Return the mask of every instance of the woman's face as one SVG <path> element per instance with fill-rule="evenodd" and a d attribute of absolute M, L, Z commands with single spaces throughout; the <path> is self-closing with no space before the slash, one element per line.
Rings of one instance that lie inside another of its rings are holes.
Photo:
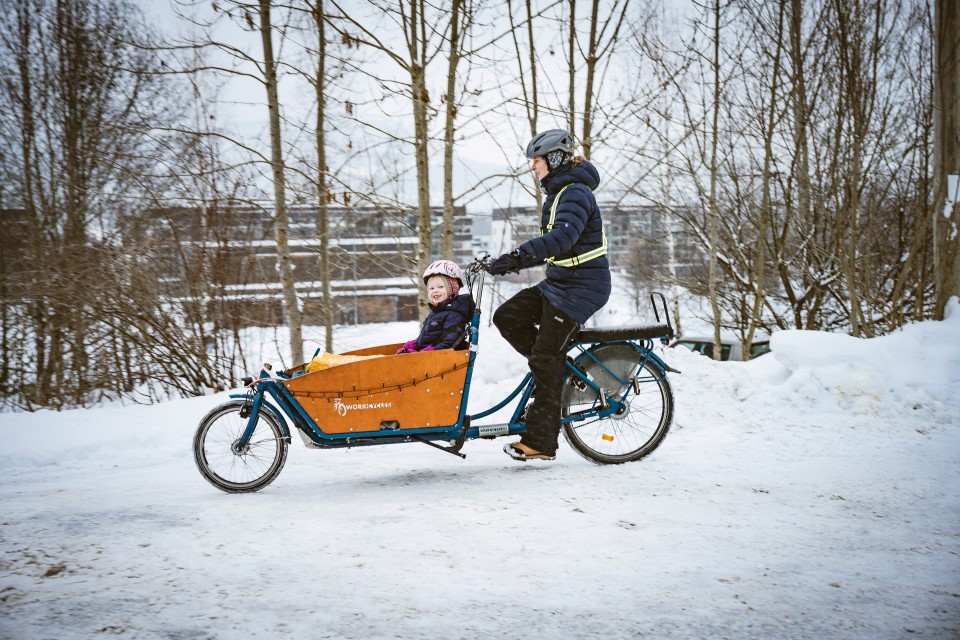
<path fill-rule="evenodd" d="M 448 297 L 446 286 L 443 276 L 435 275 L 429 278 L 427 282 L 427 296 L 430 303 L 436 305 L 446 301 Z"/>
<path fill-rule="evenodd" d="M 531 169 L 539 180 L 543 180 L 549 172 L 549 168 L 544 158 L 538 156 L 533 158 L 531 165 Z"/>

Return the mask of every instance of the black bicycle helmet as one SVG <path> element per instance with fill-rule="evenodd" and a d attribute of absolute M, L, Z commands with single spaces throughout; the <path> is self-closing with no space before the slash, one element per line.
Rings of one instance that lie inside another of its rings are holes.
<path fill-rule="evenodd" d="M 545 157 L 550 151 L 561 151 L 567 154 L 573 154 L 573 136 L 563 129 L 553 129 L 541 133 L 535 136 L 528 144 L 526 150 L 526 154 L 527 158 L 532 159 L 536 157 Z"/>

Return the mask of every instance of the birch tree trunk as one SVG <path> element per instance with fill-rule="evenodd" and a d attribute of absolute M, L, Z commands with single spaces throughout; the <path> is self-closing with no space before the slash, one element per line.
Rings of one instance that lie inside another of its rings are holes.
<path fill-rule="evenodd" d="M 412 96 L 414 127 L 414 148 L 417 179 L 417 196 L 418 202 L 417 225 L 418 244 L 416 281 L 420 292 L 418 304 L 420 319 L 424 320 L 429 312 L 426 300 L 426 291 L 424 281 L 418 276 L 425 271 L 430 262 L 432 245 L 432 224 L 429 197 L 429 180 L 428 109 L 429 97 L 426 85 L 426 54 L 427 38 L 423 0 L 409 0 L 409 15 L 404 26 L 407 39 Z"/>
<path fill-rule="evenodd" d="M 524 105 L 530 132 L 530 140 L 537 135 L 539 107 L 538 84 L 537 80 L 538 76 L 534 39 L 532 0 L 525 0 L 526 18 L 526 30 L 528 46 L 527 51 L 523 52 L 516 35 L 517 27 L 513 20 L 511 1 L 507 0 L 508 13 L 510 20 L 510 31 L 513 41 L 519 73 L 519 81 L 524 101 Z M 531 178 L 536 196 L 536 211 L 540 211 L 543 197 L 536 176 L 531 174 Z M 527 53 L 529 68 L 529 86 L 523 66 L 524 53 Z"/>
<path fill-rule="evenodd" d="M 260 31 L 264 57 L 264 76 L 267 95 L 271 149 L 271 166 L 274 191 L 274 224 L 278 265 L 284 303 L 287 316 L 291 364 L 295 365 L 303 362 L 302 316 L 296 290 L 288 239 L 289 217 L 286 202 L 286 188 L 283 157 L 276 69 L 272 43 L 271 4 L 270 0 L 259 0 Z"/>
<path fill-rule="evenodd" d="M 843 92 L 852 127 L 851 154 L 848 166 L 848 181 L 846 185 L 846 193 L 843 199 L 843 215 L 837 217 L 845 221 L 847 243 L 843 256 L 843 267 L 848 293 L 851 335 L 859 336 L 862 330 L 861 321 L 862 317 L 859 280 L 857 265 L 859 225 L 859 205 L 861 150 L 859 107 L 861 97 L 860 92 L 861 87 L 859 79 L 861 71 L 859 56 L 859 37 L 850 42 L 848 37 L 857 31 L 857 13 L 849 21 L 847 16 L 842 13 L 837 17 L 842 30 L 839 39 L 841 53 L 841 86 L 845 85 Z M 844 3 L 838 1 L 838 7 Z"/>
<path fill-rule="evenodd" d="M 935 170 L 938 181 L 932 217 L 934 242 L 935 317 L 942 320 L 947 302 L 951 296 L 960 296 L 960 194 L 960 7 L 955 0 L 937 0 L 935 7 L 936 68 L 934 96 L 935 132 Z"/>
<path fill-rule="evenodd" d="M 316 143 L 318 164 L 316 181 L 318 208 L 317 231 L 320 245 L 319 254 L 322 304 L 322 318 L 325 331 L 325 351 L 333 353 L 333 304 L 330 287 L 329 226 L 328 203 L 329 190 L 326 155 L 326 38 L 323 0 L 317 0 L 312 13 L 317 33 L 318 55 L 315 79 L 315 88 L 317 105 L 316 124 Z"/>
<path fill-rule="evenodd" d="M 720 0 L 714 0 L 713 11 L 713 57 L 711 61 L 713 73 L 713 100 L 711 116 L 711 126 L 708 133 L 711 137 L 710 143 L 709 186 L 709 269 L 708 282 L 709 298 L 713 319 L 714 334 L 713 355 L 714 360 L 721 360 L 721 312 L 718 299 L 718 289 L 719 267 L 718 261 L 719 241 L 717 190 L 718 176 L 718 154 L 719 120 L 721 90 L 720 67 Z"/>
<path fill-rule="evenodd" d="M 598 63 L 605 57 L 611 54 L 615 45 L 619 41 L 620 31 L 625 19 L 627 9 L 630 5 L 629 1 L 624 1 L 617 16 L 617 2 L 613 6 L 610 15 L 601 23 L 599 12 L 600 0 L 593 0 L 591 12 L 591 22 L 585 69 L 586 75 L 585 82 L 583 115 L 582 120 L 583 124 L 580 142 L 584 157 L 589 160 L 592 152 L 596 107 L 594 91 L 596 80 Z M 612 30 L 605 42 L 604 35 L 612 26 Z"/>
<path fill-rule="evenodd" d="M 812 229 L 812 209 L 808 133 L 809 110 L 807 98 L 802 30 L 803 18 L 803 9 L 802 0 L 791 0 L 791 7 L 789 33 L 790 43 L 790 61 L 793 71 L 790 105 L 793 118 L 793 151 L 794 155 L 792 170 L 796 185 L 796 227 L 801 232 Z M 780 260 L 777 264 L 781 284 L 792 309 L 794 329 L 811 328 L 804 325 L 803 312 L 807 300 L 803 289 L 800 294 L 805 296 L 799 299 L 792 284 L 792 279 L 786 261 Z M 785 222 L 783 234 L 787 236 L 791 233 L 789 222 Z M 780 241 L 781 246 L 786 246 L 786 237 Z"/>
<path fill-rule="evenodd" d="M 62 140 L 61 145 L 65 196 L 62 204 L 65 215 L 62 255 L 65 264 L 84 260 L 88 218 L 88 200 L 91 189 L 89 167 L 97 160 L 88 156 L 84 138 L 96 107 L 93 103 L 87 84 L 90 80 L 90 68 L 94 63 L 84 51 L 85 41 L 83 9 L 74 2 L 62 2 L 57 8 L 55 26 L 55 43 L 59 50 L 58 81 L 60 88 Z M 68 375 L 76 381 L 73 400 L 79 406 L 88 388 L 88 357 L 85 338 L 87 323 L 82 314 L 72 312 L 70 305 L 57 303 L 53 308 L 55 317 L 66 326 L 65 340 L 73 357 L 69 361 L 69 370 L 57 371 L 61 375 Z"/>
<path fill-rule="evenodd" d="M 461 44 L 463 29 L 462 20 L 463 0 L 452 0 L 450 23 L 449 52 L 445 101 L 446 115 L 444 134 L 444 176 L 443 227 L 441 237 L 441 256 L 449 260 L 453 258 L 454 214 L 453 175 L 453 160 L 455 125 L 457 114 L 458 98 L 456 84 L 458 66 L 461 58 Z"/>
<path fill-rule="evenodd" d="M 580 143 L 584 158 L 590 160 L 592 147 L 592 119 L 594 84 L 597 61 L 597 29 L 599 0 L 593 0 L 592 5 L 588 51 L 586 62 L 586 76 L 584 94 L 584 105 L 582 121 L 583 125 Z"/>

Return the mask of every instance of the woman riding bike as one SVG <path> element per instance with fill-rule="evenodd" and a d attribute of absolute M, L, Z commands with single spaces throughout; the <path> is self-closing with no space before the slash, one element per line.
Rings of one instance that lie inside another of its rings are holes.
<path fill-rule="evenodd" d="M 504 451 L 516 460 L 540 459 L 549 461 L 555 458 L 561 424 L 561 400 L 566 348 L 583 324 L 608 301 L 611 290 L 611 280 L 602 220 L 593 192 L 600 185 L 599 173 L 593 164 L 574 154 L 574 139 L 566 130 L 554 129 L 538 134 L 527 144 L 526 155 L 545 195 L 541 216 L 541 235 L 527 241 L 511 252 L 501 256 L 487 266 L 491 276 L 512 273 L 528 267 L 546 264 L 546 278 L 535 286 L 523 290 L 502 304 L 493 315 L 493 322 L 510 345 L 527 359 L 536 384 L 535 395 L 526 412 L 526 431 L 519 441 L 505 446 Z"/>

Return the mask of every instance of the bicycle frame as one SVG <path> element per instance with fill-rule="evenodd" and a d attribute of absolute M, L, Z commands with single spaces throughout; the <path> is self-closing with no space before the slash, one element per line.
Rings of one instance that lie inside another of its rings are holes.
<path fill-rule="evenodd" d="M 476 286 L 475 308 L 469 328 L 469 357 L 462 397 L 457 420 L 454 424 L 399 430 L 399 426 L 382 425 L 377 431 L 341 433 L 326 433 L 307 412 L 290 391 L 280 382 L 289 376 L 280 372 L 280 380 L 272 376 L 265 366 L 257 380 L 245 379 L 250 390 L 243 394 L 232 394 L 230 398 L 243 398 L 247 403 L 239 414 L 247 419 L 246 429 L 233 446 L 238 450 L 247 446 L 254 431 L 261 411 L 271 411 L 282 425 L 284 439 L 290 444 L 290 430 L 282 416 L 286 416 L 301 433 L 306 446 L 313 448 L 337 448 L 386 444 L 417 441 L 462 457 L 460 450 L 467 440 L 521 434 L 526 431 L 523 413 L 534 387 L 533 375 L 528 372 L 516 388 L 494 406 L 474 414 L 468 414 L 469 396 L 476 357 L 478 352 L 484 272 L 474 269 L 471 290 Z M 621 411 L 630 392 L 639 393 L 639 384 L 661 380 L 671 368 L 652 351 L 652 340 L 648 338 L 639 341 L 631 339 L 607 340 L 578 340 L 569 346 L 567 352 L 567 382 L 572 375 L 581 391 L 589 388 L 597 393 L 597 400 L 588 408 L 563 418 L 563 423 L 594 418 L 602 419 Z M 635 374 L 630 380 L 621 380 L 592 354 L 591 350 L 598 345 L 627 344 L 643 356 L 640 371 L 648 361 L 660 377 L 640 379 Z M 619 397 L 607 397 L 604 392 L 583 370 L 579 364 L 590 358 L 625 389 Z M 474 421 L 492 415 L 510 404 L 515 398 L 519 398 L 509 421 L 503 424 L 473 425 Z M 437 441 L 449 441 L 450 445 L 439 445 Z"/>

